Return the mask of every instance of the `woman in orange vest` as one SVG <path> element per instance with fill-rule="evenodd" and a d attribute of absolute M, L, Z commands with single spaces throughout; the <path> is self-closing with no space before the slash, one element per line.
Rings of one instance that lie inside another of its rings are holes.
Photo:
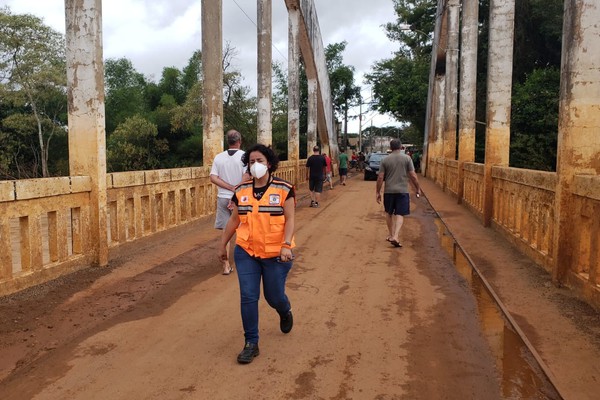
<path fill-rule="evenodd" d="M 277 168 L 279 161 L 273 150 L 261 144 L 256 144 L 243 155 L 242 161 L 249 169 L 252 179 L 244 182 L 237 186 L 232 200 L 234 204 L 232 214 L 223 232 L 220 245 L 219 255 L 222 261 L 227 260 L 226 245 L 235 232 L 237 235 L 234 256 L 240 288 L 242 319 L 245 337 L 244 348 L 237 358 L 238 363 L 249 364 L 259 354 L 258 303 L 260 295 L 260 284 L 262 278 L 265 298 L 269 305 L 277 311 L 280 317 L 280 330 L 284 333 L 289 333 L 294 325 L 290 302 L 285 292 L 286 277 L 292 267 L 294 240 L 295 191 L 292 184 L 273 175 Z"/>

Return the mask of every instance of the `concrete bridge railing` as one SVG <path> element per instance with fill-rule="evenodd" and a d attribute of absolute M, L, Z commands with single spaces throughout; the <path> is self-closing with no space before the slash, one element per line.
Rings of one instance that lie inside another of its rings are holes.
<path fill-rule="evenodd" d="M 95 259 L 91 220 L 92 189 L 90 177 L 78 176 L 0 182 L 0 297 L 92 265 Z M 216 187 L 209 181 L 210 167 L 196 167 L 174 169 L 124 172 L 107 174 L 107 188 L 106 231 L 103 236 L 107 240 L 109 251 L 127 243 L 131 243 L 159 232 L 177 228 L 204 217 L 214 214 L 216 203 Z M 305 182 L 305 160 L 280 162 L 276 175 L 298 185 Z"/>
<path fill-rule="evenodd" d="M 600 6 L 597 0 L 563 2 L 562 52 L 558 109 L 556 173 L 550 173 L 510 168 L 512 89 L 513 77 L 515 20 L 519 13 L 516 0 L 492 0 L 489 5 L 489 34 L 485 45 L 488 51 L 485 104 L 477 104 L 477 89 L 483 80 L 478 78 L 479 20 L 479 1 L 438 0 L 431 60 L 422 167 L 423 173 L 472 210 L 481 220 L 483 225 L 495 228 L 551 273 L 554 284 L 572 286 L 588 302 L 600 310 L 600 217 L 600 136 L 598 132 L 600 125 L 600 52 L 595 44 L 600 33 Z M 475 164 L 476 124 L 485 124 L 484 164 Z M 485 108 L 485 122 L 475 120 L 477 107 Z"/>
<path fill-rule="evenodd" d="M 559 267 L 553 256 L 555 252 L 554 243 L 555 226 L 556 188 L 558 178 L 556 173 L 506 167 L 493 166 L 492 171 L 493 201 L 491 226 L 517 247 L 525 254 L 552 274 L 555 268 Z M 572 257 L 567 265 L 564 283 L 575 290 L 587 301 L 600 309 L 600 175 L 575 175 L 572 192 L 575 212 L 571 216 L 571 223 L 577 228 L 569 241 Z M 484 164 L 472 163 L 464 163 L 464 180 L 460 202 L 470 209 L 478 218 L 483 219 L 484 197 L 483 192 Z M 439 158 L 430 161 L 430 177 L 450 195 L 457 197 L 455 185 L 457 172 L 456 161 Z M 446 179 L 441 171 L 446 166 Z"/>

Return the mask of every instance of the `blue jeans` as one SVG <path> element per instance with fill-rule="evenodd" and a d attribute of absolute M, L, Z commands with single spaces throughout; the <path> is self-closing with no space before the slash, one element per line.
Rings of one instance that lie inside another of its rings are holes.
<path fill-rule="evenodd" d="M 287 314 L 292 307 L 285 293 L 285 285 L 287 276 L 292 266 L 292 262 L 278 262 L 276 258 L 261 259 L 250 256 L 242 247 L 236 246 L 234 252 L 234 257 L 237 268 L 237 273 L 240 289 L 242 319 L 246 342 L 257 344 L 259 337 L 258 301 L 260 297 L 260 283 L 262 277 L 264 294 L 267 303 L 281 315 Z"/>

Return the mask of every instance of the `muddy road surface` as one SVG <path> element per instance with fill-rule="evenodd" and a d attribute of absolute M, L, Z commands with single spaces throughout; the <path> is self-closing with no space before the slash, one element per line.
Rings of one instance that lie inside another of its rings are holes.
<path fill-rule="evenodd" d="M 320 209 L 309 208 L 306 195 L 299 200 L 296 217 L 296 260 L 287 284 L 296 322 L 290 335 L 280 333 L 278 314 L 260 299 L 260 355 L 249 365 L 237 365 L 236 358 L 244 343 L 240 314 L 237 275 L 222 276 L 216 253 L 218 235 L 208 218 L 175 234 L 160 235 L 142 244 L 121 249 L 108 268 L 89 269 L 0 300 L 0 400 L 25 399 L 451 399 L 505 399 L 495 357 L 481 331 L 475 298 L 440 245 L 434 213 L 424 198 L 413 200 L 411 217 L 406 218 L 401 236 L 402 248 L 395 248 L 388 243 L 382 206 L 375 202 L 375 182 L 364 182 L 357 176 L 345 185 L 324 192 Z"/>

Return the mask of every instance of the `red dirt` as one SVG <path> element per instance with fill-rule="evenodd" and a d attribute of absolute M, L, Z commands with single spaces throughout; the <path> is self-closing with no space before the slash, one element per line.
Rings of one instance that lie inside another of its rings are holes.
<path fill-rule="evenodd" d="M 236 273 L 223 277 L 216 255 L 217 234 L 208 218 L 173 233 L 161 234 L 137 244 L 124 247 L 113 256 L 109 267 L 88 269 L 0 300 L 0 399 L 282 399 L 434 399 L 506 399 L 496 359 L 481 330 L 476 300 L 438 241 L 435 214 L 425 199 L 414 202 L 412 216 L 406 219 L 402 237 L 403 249 L 394 249 L 385 241 L 386 229 L 381 207 L 375 203 L 374 182 L 365 182 L 356 177 L 344 187 L 325 192 L 319 209 L 308 208 L 305 195 L 297 208 L 296 261 L 288 282 L 288 293 L 294 309 L 295 325 L 289 336 L 279 332 L 277 314 L 261 300 L 261 354 L 251 365 L 241 366 L 234 361 L 243 344 Z M 531 320 L 530 313 L 541 305 L 520 303 L 527 298 L 526 285 L 515 285 L 515 293 L 504 294 L 527 330 L 538 335 L 533 341 L 542 347 L 542 355 L 549 356 L 542 331 L 555 329 L 554 321 Z M 598 343 L 581 342 L 581 352 L 598 353 Z M 597 338 L 597 314 L 589 314 L 589 328 Z M 493 259 L 496 246 L 488 245 L 480 250 Z M 585 391 L 576 389 L 576 399 L 588 398 Z M 508 279 L 496 271 L 491 271 L 495 278 Z M 426 187 L 426 193 L 433 196 L 435 187 Z M 553 289 L 541 287 L 549 298 Z M 571 336 L 562 336 L 560 341 L 571 340 Z M 558 302 L 571 305 L 571 299 Z M 568 379 L 564 385 L 576 384 Z"/>

